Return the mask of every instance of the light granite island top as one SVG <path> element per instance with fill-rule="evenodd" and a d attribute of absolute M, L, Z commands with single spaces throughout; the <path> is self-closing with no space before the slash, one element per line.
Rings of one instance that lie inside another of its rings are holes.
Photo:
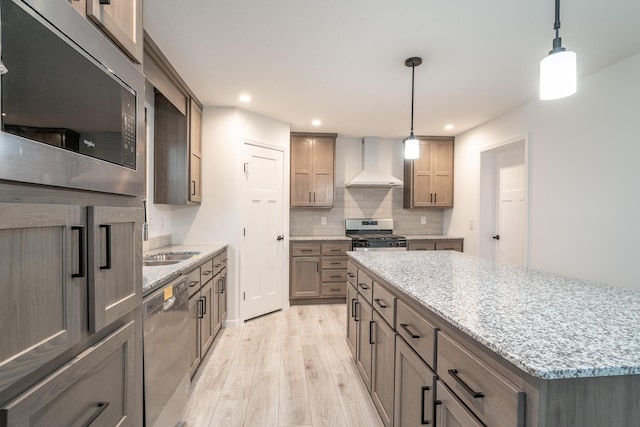
<path fill-rule="evenodd" d="M 640 374 L 640 292 L 617 288 L 541 271 L 502 264 L 452 251 L 398 252 L 348 252 L 350 257 L 423 306 L 527 373 L 542 379 L 592 377 Z"/>
<path fill-rule="evenodd" d="M 151 255 L 168 252 L 175 253 L 197 253 L 189 259 L 174 264 L 159 266 L 143 266 L 143 281 L 142 285 L 143 295 L 146 295 L 162 284 L 177 277 L 183 272 L 188 270 L 200 263 L 207 258 L 221 251 L 228 246 L 226 243 L 215 243 L 211 244 L 170 245 L 144 252 L 143 256 Z"/>

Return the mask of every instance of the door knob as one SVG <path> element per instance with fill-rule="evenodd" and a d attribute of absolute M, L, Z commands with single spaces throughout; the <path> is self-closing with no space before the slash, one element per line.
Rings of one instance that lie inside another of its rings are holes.
<path fill-rule="evenodd" d="M 276 240 L 279 241 L 280 241 L 284 240 L 284 236 L 282 235 L 278 235 Z"/>
<path fill-rule="evenodd" d="M 500 240 L 500 236 L 499 234 L 492 237 L 492 238 L 496 240 Z"/>

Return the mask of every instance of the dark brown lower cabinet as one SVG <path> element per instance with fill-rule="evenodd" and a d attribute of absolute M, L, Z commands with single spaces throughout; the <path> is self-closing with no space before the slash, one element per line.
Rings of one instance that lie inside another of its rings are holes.
<path fill-rule="evenodd" d="M 356 357 L 356 366 L 369 392 L 371 392 L 372 358 L 372 351 L 373 317 L 372 319 L 373 312 L 372 307 L 360 293 L 357 298 L 357 334 Z"/>
<path fill-rule="evenodd" d="M 371 377 L 372 381 L 371 393 L 372 399 L 385 426 L 389 427 L 393 426 L 394 399 L 395 343 L 395 332 L 378 312 L 374 310 L 372 318 L 373 324 L 372 330 L 373 334 L 371 341 L 372 343 L 372 373 Z"/>
<path fill-rule="evenodd" d="M 99 426 L 135 426 L 137 422 L 130 414 L 137 412 L 135 394 L 135 369 L 136 335 L 140 329 L 136 327 L 136 321 L 131 321 L 80 354 L 24 393 L 0 409 L 0 420 L 4 420 L 6 426 L 82 426 L 86 425 Z"/>
<path fill-rule="evenodd" d="M 434 413 L 433 400 L 436 376 L 430 368 L 404 340 L 399 334 L 396 338 L 395 382 L 394 427 L 411 427 L 425 425 L 434 425 Z"/>
<path fill-rule="evenodd" d="M 436 427 L 484 427 L 484 424 L 479 421 L 457 398 L 441 381 L 437 381 L 436 399 Z"/>

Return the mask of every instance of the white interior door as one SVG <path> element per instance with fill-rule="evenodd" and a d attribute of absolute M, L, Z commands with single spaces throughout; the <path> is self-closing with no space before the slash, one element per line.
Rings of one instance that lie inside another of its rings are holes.
<path fill-rule="evenodd" d="M 278 240 L 278 236 L 284 236 L 283 224 L 284 220 L 283 201 L 284 183 L 283 166 L 285 154 L 281 151 L 245 143 L 246 161 L 245 165 L 244 238 L 242 247 L 241 296 L 241 313 L 244 320 L 259 316 L 282 308 L 284 287 L 284 263 L 285 243 L 283 239 Z"/>
<path fill-rule="evenodd" d="M 525 194 L 526 179 L 525 172 L 524 147 L 520 146 L 516 148 L 498 152 L 496 158 L 497 195 L 496 218 L 496 233 L 494 237 L 496 248 L 495 252 L 496 260 L 507 263 L 524 266 L 525 262 L 526 205 Z"/>

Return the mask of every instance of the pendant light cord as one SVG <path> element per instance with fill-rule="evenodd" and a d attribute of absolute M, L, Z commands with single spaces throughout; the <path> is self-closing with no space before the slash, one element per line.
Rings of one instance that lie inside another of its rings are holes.
<path fill-rule="evenodd" d="M 555 33 L 555 37 L 553 41 L 553 48 L 551 52 L 556 52 L 565 50 L 561 45 L 561 39 L 559 36 L 559 30 L 561 26 L 560 17 L 560 0 L 555 0 L 555 20 L 554 25 Z"/>
<path fill-rule="evenodd" d="M 415 69 L 415 65 L 416 64 L 412 65 L 412 89 L 411 110 L 411 133 L 410 131 L 411 136 L 413 136 L 414 124 L 414 83 Z"/>

